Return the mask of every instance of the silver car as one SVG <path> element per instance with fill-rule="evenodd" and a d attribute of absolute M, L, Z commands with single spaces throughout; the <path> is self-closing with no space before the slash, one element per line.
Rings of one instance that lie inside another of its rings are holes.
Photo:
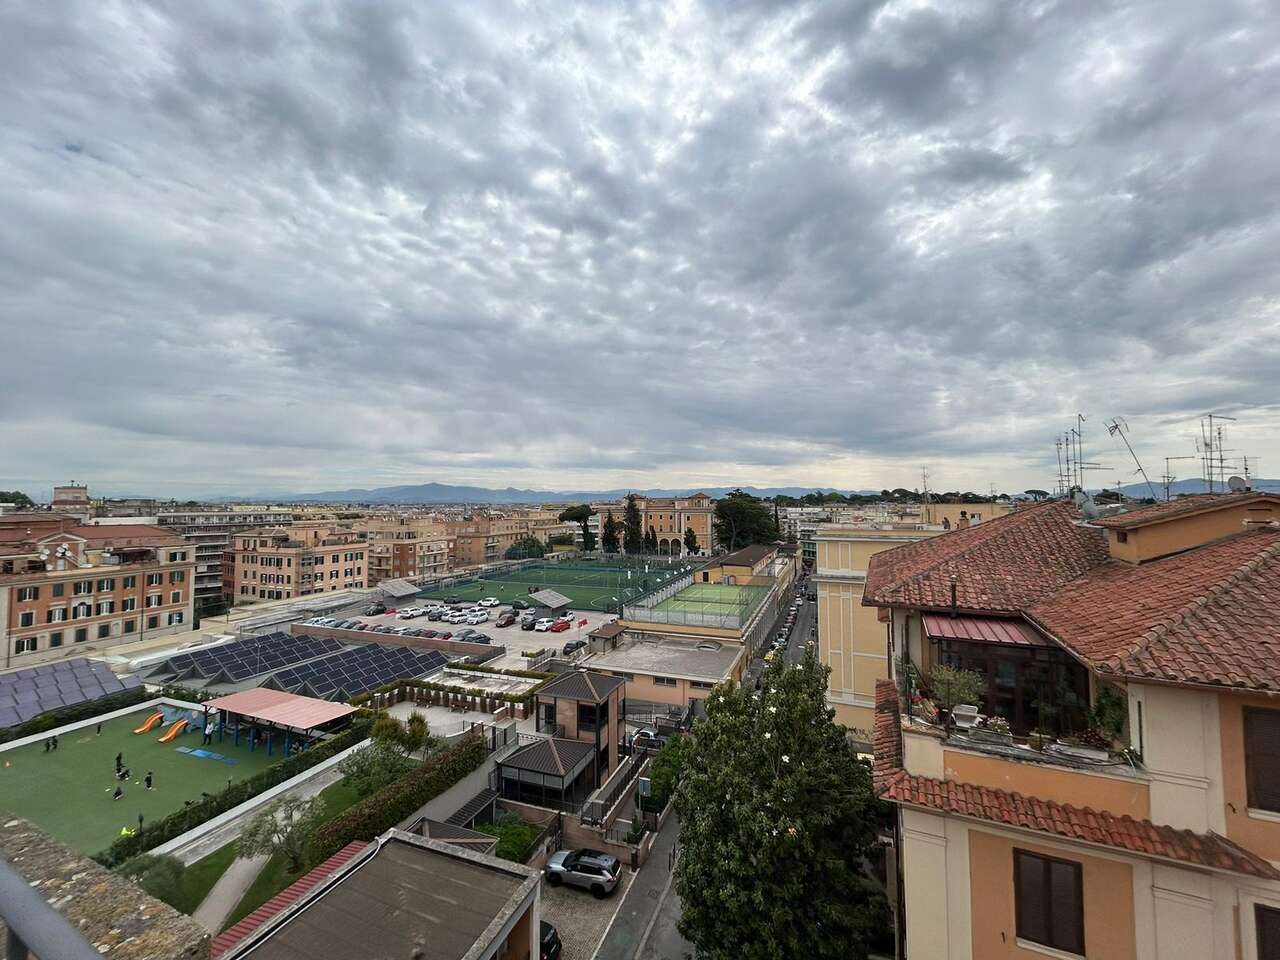
<path fill-rule="evenodd" d="M 596 898 L 602 898 L 614 892 L 618 885 L 621 874 L 621 863 L 617 858 L 609 854 L 589 849 L 562 850 L 553 854 L 547 862 L 545 870 L 548 883 L 552 886 L 558 886 L 563 883 L 589 890 Z"/>

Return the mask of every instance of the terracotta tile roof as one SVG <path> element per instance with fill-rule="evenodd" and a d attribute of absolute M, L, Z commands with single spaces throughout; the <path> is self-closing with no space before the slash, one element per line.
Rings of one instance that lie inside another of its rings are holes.
<path fill-rule="evenodd" d="M 955 575 L 957 610 L 1017 613 L 1109 559 L 1104 532 L 1079 523 L 1075 506 L 1070 501 L 1053 501 L 1025 508 L 968 528 L 887 550 L 872 557 L 867 576 L 864 602 L 869 605 L 947 608 L 951 602 L 950 577 Z"/>
<path fill-rule="evenodd" d="M 266 922 L 298 901 L 321 882 L 344 867 L 369 844 L 362 841 L 354 841 L 312 870 L 250 914 L 215 937 L 210 947 L 210 959 L 215 960 L 247 937 Z"/>
<path fill-rule="evenodd" d="M 125 545 L 133 541 L 142 541 L 149 545 L 153 543 L 165 543 L 186 544 L 185 540 L 171 530 L 156 525 L 138 524 L 116 524 L 114 525 L 90 525 L 73 527 L 69 532 L 90 542 L 105 542 Z"/>
<path fill-rule="evenodd" d="M 1100 844 L 1140 854 L 1273 880 L 1280 879 L 1280 871 L 1266 861 L 1213 832 L 1201 834 L 1133 818 L 986 787 L 910 774 L 902 768 L 902 738 L 896 688 L 891 681 L 878 681 L 876 689 L 873 776 L 874 789 L 884 800 L 1036 831 L 1078 841 Z"/>
<path fill-rule="evenodd" d="M 1280 637 L 1274 611 L 1280 608 L 1280 531 L 1261 527 L 1189 551 L 1136 566 L 1114 560 L 1028 609 L 1028 617 L 1101 672 L 1132 677 L 1280 692 Z"/>
<path fill-rule="evenodd" d="M 1115 529 L 1128 529 L 1226 506 L 1234 506 L 1259 501 L 1263 502 L 1280 503 L 1280 495 L 1263 491 L 1221 494 L 1202 494 L 1185 497 L 1165 503 L 1157 503 L 1093 521 L 1099 526 Z"/>

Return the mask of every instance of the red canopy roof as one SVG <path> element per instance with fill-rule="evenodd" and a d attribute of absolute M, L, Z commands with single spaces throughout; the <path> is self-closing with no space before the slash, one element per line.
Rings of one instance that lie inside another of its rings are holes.
<path fill-rule="evenodd" d="M 966 616 L 950 616 L 942 614 L 925 614 L 923 618 L 926 631 L 929 637 L 935 639 L 952 639 L 1021 646 L 1054 646 L 1028 625 L 1018 621 L 994 618 Z"/>

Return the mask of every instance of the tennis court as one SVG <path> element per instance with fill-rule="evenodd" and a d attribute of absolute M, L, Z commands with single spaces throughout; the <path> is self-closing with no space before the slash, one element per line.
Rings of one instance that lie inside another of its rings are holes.
<path fill-rule="evenodd" d="M 665 558 L 651 558 L 646 562 L 631 562 L 626 566 L 584 562 L 572 564 L 541 564 L 490 575 L 482 579 L 424 591 L 419 597 L 438 600 L 452 595 L 468 602 L 495 595 L 503 604 L 541 589 L 552 589 L 568 597 L 576 609 L 614 610 L 620 602 L 628 602 L 680 575 L 688 564 L 668 563 Z"/>
<path fill-rule="evenodd" d="M 58 750 L 46 752 L 42 741 L 0 752 L 0 809 L 25 817 L 75 849 L 90 855 L 106 849 L 124 827 L 137 828 L 139 813 L 150 823 L 182 808 L 186 800 L 200 801 L 202 792 L 215 793 L 233 781 L 242 781 L 282 759 L 279 749 L 270 757 L 263 748 L 251 753 L 246 745 L 236 748 L 229 739 L 202 749 L 200 731 L 179 734 L 169 743 L 158 743 L 170 725 L 161 724 L 143 735 L 134 733 L 156 710 L 146 709 L 102 722 L 100 735 L 94 724 L 60 734 Z M 123 783 L 115 778 L 115 757 L 119 752 L 131 776 Z M 154 774 L 152 791 L 145 788 L 144 778 L 149 770 Z M 123 789 L 123 797 L 113 801 L 115 787 Z"/>
<path fill-rule="evenodd" d="M 769 588 L 762 586 L 731 585 L 704 583 L 694 583 L 658 604 L 653 609 L 667 611 L 689 613 L 726 613 L 749 612 L 755 608 L 768 592 Z"/>

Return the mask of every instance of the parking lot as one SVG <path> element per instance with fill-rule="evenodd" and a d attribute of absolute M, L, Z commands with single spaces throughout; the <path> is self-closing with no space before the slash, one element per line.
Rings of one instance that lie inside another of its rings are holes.
<path fill-rule="evenodd" d="M 622 878 L 613 895 L 603 899 L 597 899 L 581 889 L 566 886 L 552 887 L 544 882 L 542 886 L 542 918 L 557 928 L 563 944 L 562 960 L 591 960 L 624 899 L 636 875 L 631 869 L 624 865 Z"/>

